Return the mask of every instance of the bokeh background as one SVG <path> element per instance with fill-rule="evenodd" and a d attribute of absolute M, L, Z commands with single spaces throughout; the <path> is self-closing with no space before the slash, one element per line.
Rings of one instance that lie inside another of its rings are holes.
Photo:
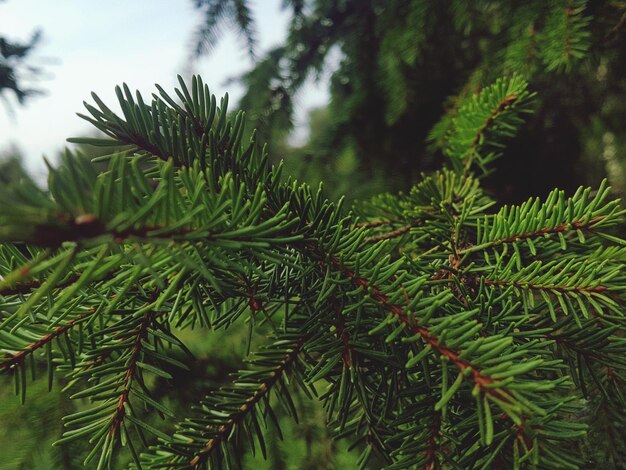
<path fill-rule="evenodd" d="M 558 187 L 572 193 L 580 185 L 595 185 L 607 177 L 617 197 L 626 196 L 626 2 L 605 0 L 498 1 L 490 0 L 199 0 L 93 1 L 0 0 L 0 185 L 18 184 L 22 178 L 32 178 L 45 187 L 44 156 L 53 164 L 66 146 L 80 158 L 96 157 L 99 150 L 65 144 L 66 137 L 96 135 L 76 114 L 93 91 L 115 110 L 114 86 L 123 82 L 149 96 L 157 82 L 168 91 L 176 84 L 176 75 L 200 74 L 218 97 L 229 91 L 233 108 L 247 111 L 249 133 L 255 127 L 275 160 L 284 159 L 289 173 L 312 183 L 324 181 L 328 196 L 361 199 L 381 191 L 407 191 L 424 173 L 445 163 L 446 133 L 457 109 L 476 92 L 502 75 L 521 74 L 536 94 L 535 110 L 483 183 L 501 203 L 519 202 Z M 0 469 L 80 469 L 85 448 L 48 446 L 61 434 L 59 417 L 82 405 L 64 400 L 62 378 L 49 394 L 44 383 L 34 383 L 24 408 L 12 394 L 10 379 L 0 376 Z M 305 402 L 299 427 L 285 420 L 285 443 L 272 438 L 268 462 L 246 455 L 249 468 L 294 469 L 354 468 L 356 462 L 344 443 L 331 441 L 323 424 L 323 413 Z M 175 379 L 188 385 L 175 393 L 166 382 L 151 385 L 175 409 L 184 410 L 205 392 L 228 380 L 228 374 L 240 366 L 245 340 L 230 331 L 228 335 L 186 337 L 198 359 L 189 373 Z M 122 455 L 117 463 L 121 469 L 126 462 Z"/>

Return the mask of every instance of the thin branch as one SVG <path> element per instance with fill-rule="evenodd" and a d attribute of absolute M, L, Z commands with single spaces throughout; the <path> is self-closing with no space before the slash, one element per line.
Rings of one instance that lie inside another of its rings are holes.
<path fill-rule="evenodd" d="M 468 172 L 473 161 L 473 158 L 486 132 L 496 118 L 519 99 L 519 94 L 515 93 L 507 94 L 490 113 L 481 126 L 475 133 L 474 138 L 470 147 L 464 155 L 462 159 L 467 159 L 464 169 L 464 173 Z"/>
<path fill-rule="evenodd" d="M 347 330 L 345 322 L 345 318 L 341 310 L 336 296 L 332 293 L 331 298 L 331 303 L 335 309 L 337 321 L 336 332 L 337 330 L 337 338 L 341 340 L 342 344 L 342 350 L 341 354 L 344 365 L 349 370 L 352 366 L 351 357 L 353 353 L 351 344 L 350 343 L 350 336 Z"/>
<path fill-rule="evenodd" d="M 609 30 L 602 40 L 602 44 L 606 45 L 613 41 L 617 37 L 621 30 L 626 24 L 626 12 L 624 12 L 615 26 Z"/>
<path fill-rule="evenodd" d="M 469 371 L 474 383 L 487 394 L 505 403 L 511 403 L 511 395 L 506 388 L 493 388 L 495 380 L 482 372 L 467 361 L 460 358 L 461 351 L 455 351 L 439 343 L 439 339 L 431 333 L 427 327 L 417 324 L 404 310 L 402 306 L 390 303 L 387 295 L 381 293 L 380 288 L 371 284 L 368 280 L 355 274 L 352 270 L 342 264 L 336 256 L 331 255 L 325 256 L 320 246 L 314 245 L 308 246 L 322 263 L 326 263 L 325 259 L 329 259 L 332 266 L 351 280 L 355 286 L 369 290 L 372 298 L 386 310 L 391 313 L 411 332 L 420 336 L 423 341 L 441 356 L 445 357 L 463 372 Z"/>
<path fill-rule="evenodd" d="M 129 400 L 131 386 L 137 372 L 137 365 L 140 359 L 143 346 L 142 343 L 146 338 L 149 324 L 156 317 L 154 312 L 148 311 L 144 315 L 136 331 L 135 340 L 131 349 L 130 356 L 127 362 L 127 369 L 122 384 L 122 390 L 118 399 L 118 403 L 109 428 L 109 434 L 113 437 L 117 436 L 118 432 L 126 414 L 126 405 Z"/>
<path fill-rule="evenodd" d="M 401 236 L 406 233 L 410 231 L 410 229 L 414 227 L 414 224 L 409 224 L 404 226 L 403 226 L 390 232 L 385 233 L 369 237 L 364 240 L 367 243 L 376 243 L 380 241 L 385 240 L 396 238 Z"/>
<path fill-rule="evenodd" d="M 393 222 L 389 220 L 375 220 L 373 221 L 364 222 L 357 224 L 356 223 L 356 227 L 361 228 L 374 228 L 386 225 L 391 225 Z"/>
<path fill-rule="evenodd" d="M 108 229 L 103 221 L 100 220 L 91 214 L 84 214 L 74 219 L 65 215 L 60 215 L 59 218 L 64 225 L 42 224 L 35 227 L 32 243 L 39 246 L 52 247 L 58 247 L 64 242 L 74 242 L 85 239 L 95 238 L 101 236 L 112 236 L 118 243 L 130 237 L 147 238 L 150 232 L 157 230 L 162 230 L 167 227 L 155 226 L 129 227 L 123 230 Z M 165 237 L 169 239 L 173 236 L 189 234 L 191 229 L 187 228 L 181 228 Z"/>
<path fill-rule="evenodd" d="M 24 347 L 21 351 L 13 354 L 6 354 L 5 357 L 6 361 L 0 363 L 0 370 L 6 370 L 22 365 L 27 355 L 28 356 L 67 332 L 71 329 L 87 316 L 87 314 L 81 314 L 76 319 L 68 321 L 65 325 L 57 327 L 51 332 L 44 335 L 40 338 Z"/>
<path fill-rule="evenodd" d="M 441 429 L 441 415 L 439 412 L 435 412 L 430 429 L 430 435 L 428 441 L 428 446 L 425 452 L 425 470 L 434 470 L 436 463 L 436 454 L 438 447 L 437 439 L 439 436 Z"/>
<path fill-rule="evenodd" d="M 579 220 L 573 222 L 561 224 L 554 227 L 548 227 L 535 231 L 516 234 L 509 237 L 493 240 L 480 244 L 467 247 L 458 251 L 459 255 L 476 252 L 491 247 L 531 238 L 536 238 L 555 233 L 562 233 L 571 230 L 575 230 L 584 229 L 588 230 L 606 218 L 606 216 L 597 216 L 587 221 Z"/>
<path fill-rule="evenodd" d="M 225 423 L 216 429 L 216 435 L 207 441 L 201 449 L 197 451 L 194 457 L 189 463 L 189 467 L 193 468 L 207 462 L 212 449 L 228 439 L 233 429 L 259 402 L 271 389 L 282 376 L 295 361 L 302 349 L 305 341 L 301 339 L 296 343 L 291 351 L 286 355 L 284 360 L 272 371 L 267 379 L 261 383 L 254 392 L 239 409 L 237 412 L 233 413 Z"/>
<path fill-rule="evenodd" d="M 529 282 L 509 280 L 507 279 L 484 279 L 484 285 L 505 287 L 512 286 L 524 289 L 525 288 L 534 290 L 555 291 L 562 293 L 573 292 L 601 293 L 605 293 L 610 289 L 603 285 L 593 286 L 595 287 L 587 286 L 578 286 L 574 285 L 570 286 L 565 285 L 539 284 Z"/>
<path fill-rule="evenodd" d="M 9 286 L 0 287 L 0 296 L 6 296 L 15 295 L 28 294 L 42 286 L 43 282 L 37 280 L 33 280 L 28 282 L 19 282 L 13 285 Z M 77 274 L 69 277 L 64 281 L 54 286 L 54 289 L 64 288 L 72 284 L 77 281 L 81 277 Z"/>

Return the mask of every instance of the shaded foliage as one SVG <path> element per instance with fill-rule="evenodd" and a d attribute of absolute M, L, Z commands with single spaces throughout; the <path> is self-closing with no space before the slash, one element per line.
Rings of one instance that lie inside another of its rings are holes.
<path fill-rule="evenodd" d="M 338 154 L 351 153 L 365 179 L 383 173 L 387 187 L 409 187 L 422 170 L 436 168 L 439 152 L 445 148 L 450 121 L 468 97 L 503 74 L 519 73 L 530 81 L 532 89 L 540 92 L 537 110 L 509 150 L 512 157 L 501 163 L 498 177 L 485 182 L 503 200 L 522 201 L 527 191 L 544 195 L 556 185 L 573 191 L 579 184 L 597 184 L 606 174 L 619 191 L 624 192 L 624 161 L 618 157 L 624 150 L 625 76 L 624 6 L 620 2 L 575 0 L 508 2 L 485 0 L 470 2 L 451 0 L 351 0 L 339 1 L 312 0 L 282 2 L 292 15 L 285 44 L 261 57 L 242 80 L 246 90 L 243 101 L 263 139 L 277 146 L 276 135 L 289 130 L 294 107 L 293 102 L 306 79 L 331 72 L 329 113 L 324 132 L 328 135 L 327 146 L 317 145 L 314 158 L 323 166 L 335 164 Z M 235 13 L 223 16 L 236 23 L 244 33 L 253 23 L 248 15 L 240 22 Z M 205 33 L 204 25 L 198 32 L 199 43 L 217 41 L 217 35 Z M 223 17 L 212 16 L 207 24 L 213 29 Z M 206 1 L 201 4 L 216 7 L 232 2 Z M 427 137 L 431 144 L 429 150 L 423 145 Z M 330 170 L 326 176 L 331 179 L 335 170 Z"/>

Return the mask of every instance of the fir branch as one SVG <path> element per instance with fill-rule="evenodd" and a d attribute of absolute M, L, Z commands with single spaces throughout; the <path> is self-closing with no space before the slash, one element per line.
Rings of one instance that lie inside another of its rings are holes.
<path fill-rule="evenodd" d="M 427 345 L 440 356 L 445 357 L 462 372 L 471 376 L 476 386 L 487 394 L 506 404 L 511 403 L 512 394 L 505 388 L 496 388 L 492 386 L 497 382 L 493 378 L 483 373 L 466 360 L 460 358 L 461 351 L 456 351 L 440 344 L 439 339 L 429 331 L 427 327 L 417 324 L 401 305 L 389 303 L 389 297 L 381 292 L 380 288 L 371 284 L 368 280 L 358 275 L 348 267 L 343 265 L 336 256 L 330 254 L 328 258 L 331 265 L 351 280 L 356 287 L 361 287 L 366 291 L 370 291 L 371 298 L 396 317 L 411 333 L 419 335 L 423 341 Z M 319 247 L 314 247 L 315 251 L 319 253 Z"/>
<path fill-rule="evenodd" d="M 583 57 L 591 46 L 591 33 L 588 28 L 591 18 L 584 15 L 587 3 L 583 0 L 560 0 L 551 5 L 545 20 L 544 28 L 541 34 L 542 44 L 541 50 L 546 71 L 558 71 L 571 69 L 575 62 Z"/>
<path fill-rule="evenodd" d="M 305 345 L 305 339 L 301 337 L 291 342 L 286 353 L 280 362 L 270 369 L 267 368 L 266 359 L 259 358 L 263 365 L 261 371 L 253 373 L 242 373 L 240 378 L 224 390 L 224 396 L 229 398 L 226 403 L 212 401 L 210 395 L 201 409 L 215 409 L 216 413 L 211 415 L 208 421 L 202 417 L 189 419 L 179 424 L 178 439 L 175 435 L 172 441 L 164 446 L 165 452 L 160 452 L 154 455 L 145 455 L 143 463 L 148 466 L 155 464 L 155 467 L 185 465 L 191 468 L 203 468 L 214 456 L 215 449 L 223 449 L 223 445 L 233 438 L 233 433 L 243 425 L 245 418 L 251 416 L 256 423 L 255 410 L 262 400 L 266 399 L 266 406 L 270 407 L 268 394 L 295 366 L 297 360 Z M 257 387 L 250 393 L 250 378 L 262 375 Z M 284 341 L 279 339 L 275 344 L 275 348 L 285 348 Z M 262 437 L 258 435 L 259 441 L 263 449 Z M 260 434 L 260 429 L 256 428 L 256 432 Z M 266 350 L 271 351 L 272 346 Z M 292 402 L 290 397 L 287 401 Z"/>
<path fill-rule="evenodd" d="M 372 236 L 365 239 L 365 242 L 370 243 L 376 243 L 380 241 L 387 240 L 399 237 L 405 234 L 410 231 L 410 229 L 414 227 L 414 224 L 408 224 L 410 225 L 405 225 L 389 232 Z"/>
<path fill-rule="evenodd" d="M 508 108 L 514 105 L 520 98 L 520 94 L 514 92 L 507 94 L 499 100 L 494 108 L 491 109 L 481 126 L 475 131 L 474 136 L 469 149 L 466 152 L 462 158 L 466 161 L 465 166 L 465 170 L 468 171 L 472 164 L 472 160 L 484 138 L 486 133 L 494 121 Z"/>
<path fill-rule="evenodd" d="M 264 438 L 269 419 L 278 426 L 272 407 L 276 398 L 288 414 L 297 414 L 285 383 L 294 383 L 305 395 L 318 380 L 329 384 L 322 398 L 331 425 L 343 436 L 366 444 L 358 464 L 364 466 L 374 447 L 397 468 L 446 462 L 464 468 L 522 465 L 532 459 L 535 464 L 553 468 L 573 460 L 566 454 L 585 430 L 570 418 L 581 416 L 586 380 L 596 380 L 597 370 L 621 370 L 621 327 L 615 318 L 581 320 L 574 316 L 616 306 L 624 288 L 620 250 L 602 248 L 603 238 L 619 246 L 621 239 L 599 231 L 620 221 L 618 203 L 603 203 L 608 190 L 604 184 L 593 199 L 583 190 L 568 202 L 559 194 L 479 220 L 493 202 L 480 191 L 478 179 L 468 174 L 463 155 L 482 167 L 499 153 L 501 139 L 514 134 L 531 96 L 521 78 L 499 80 L 459 111 L 448 149 L 458 173 L 446 170 L 426 178 L 407 195 L 387 195 L 371 202 L 370 226 L 358 227 L 358 220 L 311 188 L 282 178 L 281 167 L 271 168 L 266 155 L 253 144 L 242 149 L 243 117 L 227 120 L 227 99 L 219 107 L 200 80 L 194 77 L 191 88 L 181 84 L 176 102 L 161 90 L 149 106 L 124 87 L 117 92 L 125 119 L 115 116 L 101 101 L 89 108 L 94 124 L 118 142 L 138 141 L 140 154 L 111 157 L 109 170 L 99 175 L 88 165 L 67 160 L 51 174 L 50 195 L 23 198 L 0 209 L 2 239 L 24 239 L 55 247 L 68 240 L 71 246 L 22 277 L 15 267 L 28 261 L 8 249 L 0 253 L 0 268 L 11 273 L 0 289 L 10 313 L 1 327 L 6 335 L 15 319 L 26 322 L 49 315 L 51 331 L 28 343 L 30 347 L 62 336 L 67 316 L 77 307 L 99 310 L 78 368 L 72 363 L 72 386 L 89 377 L 89 384 L 74 395 L 100 402 L 65 419 L 71 429 L 60 442 L 89 438 L 94 445 L 86 464 L 100 451 L 99 469 L 112 465 L 118 441 L 128 446 L 138 468 L 232 466 L 246 441 L 265 452 Z M 269 322 L 284 311 L 283 332 L 230 384 L 201 400 L 199 416 L 183 420 L 170 438 L 139 419 L 132 405 L 142 401 L 147 409 L 169 414 L 161 402 L 150 398 L 143 372 L 172 378 L 159 364 L 182 365 L 160 349 L 162 342 L 182 347 L 169 328 L 226 327 L 249 314 L 251 336 L 261 311 Z M 140 458 L 128 431 L 137 428 L 159 436 L 159 445 Z M 569 233 L 579 234 L 571 254 L 560 256 L 555 234 L 563 246 Z M 565 372 L 578 353 L 584 357 L 573 370 L 580 371 L 572 386 Z M 413 237 L 404 245 L 386 241 L 410 232 Z M 523 241 L 537 260 L 524 267 L 528 254 L 519 247 Z M 565 313 L 552 322 L 545 315 L 546 308 Z M 432 423 L 432 409 L 446 422 Z M 111 272 L 110 283 L 93 284 Z M 468 247 L 467 240 L 476 231 L 476 245 Z M 501 419 L 491 413 L 494 405 L 503 411 Z M 148 292 L 158 292 L 137 310 Z M 168 162 L 159 162 L 159 154 L 172 156 Z M 568 443 L 559 450 L 556 435 Z M 307 314 L 289 312 L 293 304 Z M 437 449 L 450 441 L 450 452 Z M 398 227 L 385 234 L 381 226 Z"/>
<path fill-rule="evenodd" d="M 555 234 L 559 235 L 559 242 L 562 247 L 566 246 L 564 235 L 576 233 L 577 237 L 584 243 L 583 231 L 603 235 L 599 231 L 616 225 L 621 221 L 624 211 L 619 210 L 619 200 L 606 201 L 611 189 L 604 179 L 597 191 L 592 197 L 591 188 L 580 187 L 573 196 L 566 199 L 563 191 L 555 190 L 542 202 L 537 198 L 532 198 L 518 206 L 504 207 L 495 215 L 487 216 L 477 220 L 477 244 L 459 250 L 459 254 L 469 254 L 498 246 L 527 240 L 532 253 L 534 249 L 533 240 L 542 238 Z"/>
<path fill-rule="evenodd" d="M 5 361 L 0 362 L 0 370 L 4 371 L 23 365 L 25 358 L 29 355 L 33 354 L 49 343 L 70 331 L 74 327 L 80 323 L 88 314 L 80 314 L 76 318 L 65 323 L 65 325 L 59 326 L 52 331 L 41 336 L 39 339 L 24 346 L 19 352 L 6 354 L 4 356 Z"/>
<path fill-rule="evenodd" d="M 190 462 L 190 466 L 196 466 L 206 461 L 211 450 L 217 445 L 227 438 L 234 426 L 248 413 L 252 410 L 261 399 L 265 395 L 269 392 L 272 387 L 281 377 L 295 360 L 305 342 L 301 340 L 297 343 L 279 366 L 272 371 L 269 378 L 262 382 L 256 390 L 240 408 L 239 412 L 230 416 L 227 422 L 216 430 L 216 436 L 212 438 L 205 443 L 204 447 L 199 450 L 196 455 Z"/>
<path fill-rule="evenodd" d="M 526 90 L 528 84 L 518 76 L 514 76 L 508 79 L 499 79 L 493 84 L 484 88 L 478 95 L 473 95 L 459 110 L 457 114 L 453 119 L 453 125 L 448 138 L 447 155 L 451 157 L 453 166 L 457 172 L 463 175 L 468 173 L 473 164 L 477 164 L 485 171 L 485 165 L 499 155 L 500 139 L 513 136 L 522 121 L 518 115 L 527 111 L 533 95 Z"/>
<path fill-rule="evenodd" d="M 141 358 L 143 347 L 142 342 L 146 339 L 148 332 L 148 327 L 153 321 L 156 315 L 151 311 L 146 311 L 143 315 L 141 320 L 134 334 L 134 341 L 130 349 L 129 357 L 126 363 L 126 371 L 123 378 L 121 386 L 121 392 L 117 401 L 117 405 L 109 426 L 109 434 L 114 438 L 118 437 L 119 431 L 127 412 L 126 408 L 130 398 L 131 386 L 136 377 L 139 362 Z"/>
<path fill-rule="evenodd" d="M 424 453 L 425 463 L 425 470 L 434 470 L 438 463 L 436 455 L 439 448 L 438 441 L 441 431 L 441 413 L 435 412 L 433 416 L 432 424 L 429 428 L 428 446 Z"/>
<path fill-rule="evenodd" d="M 528 281 L 518 281 L 506 279 L 484 279 L 483 281 L 485 285 L 503 287 L 513 286 L 522 289 L 528 289 L 553 292 L 567 293 L 571 292 L 590 293 L 604 293 L 608 291 L 608 287 L 601 285 L 590 286 L 588 285 L 568 285 L 546 284 L 535 283 Z"/>
<path fill-rule="evenodd" d="M 514 256 L 506 265 L 502 265 L 491 271 L 488 275 L 477 278 L 471 272 L 466 277 L 474 287 L 481 282 L 490 287 L 501 289 L 513 288 L 513 295 L 522 297 L 525 301 L 524 308 L 534 305 L 533 292 L 539 293 L 549 308 L 551 317 L 556 321 L 556 309 L 551 303 L 558 301 L 557 306 L 566 314 L 571 311 L 574 315 L 578 315 L 577 309 L 587 318 L 590 314 L 585 305 L 589 305 L 596 314 L 602 315 L 602 306 L 619 312 L 619 304 L 625 304 L 621 294 L 621 288 L 613 285 L 620 274 L 620 269 L 605 262 L 596 262 L 588 260 L 567 259 L 545 263 L 535 261 L 526 266 L 517 267 Z M 563 300 L 563 297 L 576 299 L 576 308 L 571 304 Z"/>
<path fill-rule="evenodd" d="M 607 216 L 597 216 L 587 220 L 577 220 L 572 222 L 560 224 L 553 227 L 545 227 L 540 229 L 519 234 L 514 234 L 510 236 L 493 240 L 476 245 L 472 245 L 458 250 L 459 256 L 484 250 L 488 248 L 524 240 L 529 239 L 541 238 L 547 235 L 579 230 L 592 230 L 595 225 L 606 219 Z"/>

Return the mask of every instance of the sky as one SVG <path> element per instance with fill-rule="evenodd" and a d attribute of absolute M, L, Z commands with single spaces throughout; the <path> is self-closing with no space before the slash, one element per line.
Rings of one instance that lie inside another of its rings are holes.
<path fill-rule="evenodd" d="M 75 114 L 84 110 L 83 101 L 91 102 L 90 93 L 95 92 L 115 111 L 114 85 L 123 83 L 149 97 L 156 83 L 171 91 L 176 84 L 176 75 L 200 74 L 218 98 L 228 91 L 232 103 L 236 103 L 243 90 L 235 84 L 226 85 L 226 81 L 251 67 L 243 39 L 230 32 L 226 33 L 209 56 L 196 61 L 189 61 L 192 34 L 202 17 L 194 8 L 191 0 L 66 0 L 60 1 L 38 0 L 10 0 L 0 3 L 0 33 L 11 39 L 27 40 L 38 27 L 44 36 L 31 57 L 31 64 L 45 67 L 45 75 L 35 85 L 45 91 L 45 95 L 32 98 L 23 107 L 14 103 L 10 113 L 0 101 L 0 153 L 15 145 L 21 150 L 28 170 L 38 179 L 45 175 L 43 155 L 52 160 L 67 145 L 65 138 L 91 133 L 91 126 Z M 256 18 L 260 52 L 283 42 L 290 14 L 280 9 L 281 0 L 256 0 L 251 2 Z M 307 109 L 324 104 L 328 98 L 325 84 L 310 82 L 297 97 L 296 136 L 305 136 Z"/>

